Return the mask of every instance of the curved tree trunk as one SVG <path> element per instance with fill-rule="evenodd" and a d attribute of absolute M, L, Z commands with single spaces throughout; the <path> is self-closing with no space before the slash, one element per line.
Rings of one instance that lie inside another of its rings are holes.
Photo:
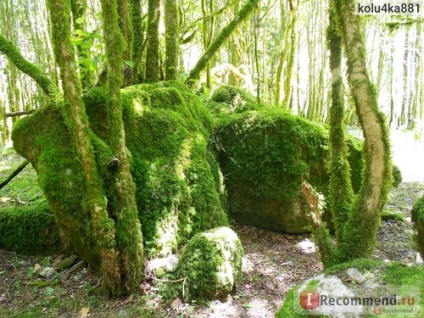
<path fill-rule="evenodd" d="M 58 89 L 54 83 L 37 67 L 25 59 L 14 45 L 0 34 L 0 52 L 7 56 L 12 63 L 21 71 L 29 76 L 37 82 L 46 94 L 50 97 L 54 99 L 59 97 L 60 93 Z"/>
<path fill-rule="evenodd" d="M 357 113 L 365 139 L 364 146 L 365 168 L 362 187 L 354 204 L 343 232 L 343 239 L 340 245 L 341 258 L 346 259 L 370 256 L 376 244 L 377 228 L 379 223 L 381 210 L 386 199 L 391 182 L 391 162 L 387 128 L 383 116 L 379 110 L 375 92 L 368 75 L 366 64 L 364 42 L 360 26 L 360 17 L 353 14 L 354 0 L 335 0 L 335 7 L 347 56 L 348 70 L 348 78 L 354 100 Z"/>

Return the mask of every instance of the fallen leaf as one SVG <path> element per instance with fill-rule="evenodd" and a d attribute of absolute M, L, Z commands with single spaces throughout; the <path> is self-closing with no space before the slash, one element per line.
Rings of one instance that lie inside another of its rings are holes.
<path fill-rule="evenodd" d="M 33 271 L 33 273 L 35 273 L 41 270 L 41 265 L 37 263 L 38 264 L 35 264 Z"/>

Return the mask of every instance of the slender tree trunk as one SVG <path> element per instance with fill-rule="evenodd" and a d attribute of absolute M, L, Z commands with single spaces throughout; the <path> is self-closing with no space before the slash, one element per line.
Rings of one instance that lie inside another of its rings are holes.
<path fill-rule="evenodd" d="M 159 43 L 159 32 L 160 10 L 160 0 L 148 0 L 148 16 L 147 39 L 147 45 L 146 68 L 146 74 L 145 78 L 146 82 L 158 82 L 160 77 L 160 66 Z"/>
<path fill-rule="evenodd" d="M 164 0 L 165 22 L 166 33 L 165 36 L 166 56 L 165 67 L 165 80 L 175 80 L 178 76 L 179 47 L 178 37 L 179 39 L 179 30 L 178 11 L 178 7 L 177 0 Z"/>
<path fill-rule="evenodd" d="M 145 48 L 144 41 L 144 37 L 142 23 L 142 16 L 141 5 L 140 0 L 131 0 L 131 22 L 133 29 L 134 38 L 133 43 L 133 54 L 132 61 L 134 61 L 134 66 L 132 79 L 134 84 L 143 82 L 143 75 L 144 73 L 141 67 L 141 63 L 144 49 Z"/>
<path fill-rule="evenodd" d="M 353 192 L 350 176 L 350 166 L 347 157 L 348 150 L 346 143 L 345 110 L 342 67 L 342 40 L 339 34 L 336 21 L 335 12 L 332 7 L 330 10 L 330 22 L 327 34 L 328 45 L 330 52 L 331 90 L 331 104 L 329 113 L 330 121 L 329 141 L 330 149 L 330 175 L 329 194 L 330 210 L 332 214 L 335 227 L 335 231 L 337 240 L 341 241 L 343 237 L 344 227 L 349 215 L 352 204 Z"/>
<path fill-rule="evenodd" d="M 85 30 L 85 20 L 87 5 L 86 0 L 71 0 L 70 2 L 71 6 L 73 26 L 75 29 L 83 31 Z M 88 90 L 94 83 L 94 73 L 90 69 L 86 67 L 82 67 L 80 70 L 82 77 L 81 81 L 83 90 Z M 77 47 L 77 53 L 80 60 L 90 58 L 88 53 L 89 49 L 82 49 L 81 47 Z"/>
<path fill-rule="evenodd" d="M 365 166 L 363 182 L 343 232 L 343 240 L 340 245 L 341 258 L 346 259 L 364 257 L 369 257 L 373 251 L 376 243 L 377 233 L 381 210 L 387 198 L 388 191 L 391 184 L 391 162 L 387 128 L 385 124 L 383 116 L 379 110 L 375 92 L 367 73 L 364 42 L 361 31 L 359 17 L 353 14 L 354 0 L 335 0 L 335 7 L 347 56 L 348 70 L 348 77 L 358 116 L 364 135 L 364 148 Z"/>
<path fill-rule="evenodd" d="M 122 104 L 120 94 L 120 88 L 123 82 L 123 76 L 122 72 L 124 48 L 124 39 L 118 24 L 118 10 L 116 0 L 101 0 L 107 63 L 107 85 L 108 93 L 107 112 L 109 145 L 115 157 L 114 162 L 118 165 L 111 170 L 109 190 L 110 194 L 108 208 L 115 222 L 116 240 L 116 246 L 118 255 L 120 283 L 118 287 L 113 281 L 109 283 L 115 289 L 110 290 L 113 295 L 127 294 L 136 290 L 139 285 L 142 273 L 143 251 L 141 227 L 138 217 L 137 207 L 135 199 L 135 186 L 130 171 L 130 164 L 128 156 L 128 150 L 125 144 L 125 134 L 122 113 Z M 114 262 L 109 269 L 114 270 Z"/>
<path fill-rule="evenodd" d="M 69 3 L 65 0 L 48 0 L 48 4 L 52 26 L 52 34 L 55 56 L 60 69 L 66 106 L 63 111 L 71 138 L 71 147 L 74 147 L 84 173 L 85 181 L 85 188 L 80 190 L 85 194 L 85 199 L 91 221 L 93 235 L 96 243 L 101 262 L 100 266 L 103 277 L 103 285 L 110 294 L 117 294 L 121 289 L 121 278 L 119 268 L 118 255 L 116 248 L 114 222 L 108 215 L 106 208 L 106 199 L 103 192 L 102 183 L 98 173 L 92 144 L 89 135 L 88 123 L 83 102 L 81 98 L 82 90 L 77 71 L 74 48 L 70 42 L 70 12 Z"/>
<path fill-rule="evenodd" d="M 221 46 L 228 38 L 237 26 L 249 16 L 257 5 L 260 0 L 249 0 L 240 10 L 236 15 L 234 19 L 226 26 L 222 29 L 220 33 L 207 49 L 190 72 L 186 82 L 191 85 L 200 77 L 200 73 L 206 66 L 213 56 L 218 50 Z"/>
<path fill-rule="evenodd" d="M 127 62 L 133 62 L 133 49 L 134 35 L 133 31 L 129 0 L 119 0 L 118 3 L 119 27 L 122 33 L 124 41 L 123 54 L 123 60 Z M 124 75 L 123 82 L 122 86 L 127 86 L 131 84 L 133 72 L 131 66 L 127 64 L 123 65 L 124 71 Z"/>

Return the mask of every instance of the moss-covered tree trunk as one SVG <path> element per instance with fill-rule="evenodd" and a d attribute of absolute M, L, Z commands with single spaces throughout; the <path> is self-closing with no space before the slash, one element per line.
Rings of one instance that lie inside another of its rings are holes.
<path fill-rule="evenodd" d="M 329 142 L 330 148 L 330 175 L 329 196 L 330 208 L 333 218 L 337 240 L 340 241 L 343 237 L 344 225 L 347 221 L 353 198 L 353 191 L 350 176 L 350 166 L 347 157 L 347 151 L 345 125 L 345 112 L 343 82 L 342 69 L 342 40 L 338 31 L 334 9 L 330 8 L 330 19 L 327 35 L 328 45 L 330 53 L 330 69 L 332 78 L 331 91 L 331 104 L 329 112 L 330 122 Z"/>
<path fill-rule="evenodd" d="M 178 37 L 179 35 L 178 7 L 176 0 L 164 0 L 165 22 L 166 33 L 165 36 L 166 53 L 165 70 L 165 76 L 166 80 L 173 80 L 177 78 L 178 74 L 179 47 Z"/>
<path fill-rule="evenodd" d="M 71 0 L 70 3 L 71 7 L 72 17 L 73 26 L 74 30 L 78 30 L 85 31 L 86 19 L 87 4 L 86 0 Z M 80 68 L 81 75 L 81 80 L 82 86 L 84 91 L 88 90 L 93 85 L 94 81 L 94 72 L 87 67 L 83 67 L 85 68 Z M 81 47 L 77 47 L 77 53 L 80 61 L 89 58 L 89 54 L 88 53 L 89 49 L 82 49 Z"/>
<path fill-rule="evenodd" d="M 355 104 L 356 110 L 364 135 L 364 148 L 365 166 L 362 186 L 354 203 L 343 232 L 343 239 L 340 245 L 340 257 L 345 260 L 352 258 L 369 257 L 375 247 L 381 210 L 385 202 L 391 182 L 391 167 L 390 152 L 387 128 L 382 114 L 379 110 L 375 92 L 368 75 L 366 64 L 364 42 L 360 25 L 360 17 L 353 14 L 354 6 L 354 0 L 335 0 L 335 8 L 347 57 L 348 69 L 348 79 Z"/>
<path fill-rule="evenodd" d="M 124 43 L 123 52 L 123 60 L 129 62 L 133 62 L 133 48 L 134 36 L 132 24 L 130 5 L 129 0 L 119 0 L 118 3 L 119 27 L 122 33 Z M 124 70 L 123 86 L 128 86 L 131 82 L 133 73 L 129 63 L 128 65 L 124 65 Z"/>
<path fill-rule="evenodd" d="M 128 257 L 117 251 L 117 243 L 114 236 L 119 233 L 119 225 L 115 231 L 114 220 L 108 216 L 107 207 L 107 200 L 104 194 L 102 182 L 97 169 L 93 147 L 91 143 L 87 117 L 81 96 L 82 92 L 81 84 L 76 70 L 75 51 L 70 42 L 70 10 L 69 3 L 64 0 L 49 0 L 48 4 L 52 26 L 52 36 L 55 56 L 60 69 L 65 101 L 63 112 L 66 124 L 71 138 L 69 146 L 73 148 L 82 167 L 84 175 L 84 189 L 80 189 L 84 195 L 83 209 L 88 209 L 91 229 L 84 234 L 90 233 L 94 238 L 96 251 L 92 251 L 92 254 L 98 254 L 100 258 L 100 267 L 103 277 L 103 285 L 107 292 L 113 295 L 121 294 L 127 287 L 126 278 L 123 274 L 121 258 Z M 72 233 L 77 236 L 82 234 L 72 228 L 72 224 L 63 224 L 62 229 L 71 242 L 82 239 L 78 237 L 72 237 Z M 88 246 L 80 243 L 74 245 L 80 255 L 91 255 L 85 250 Z M 94 266 L 99 266 L 94 259 L 85 259 Z"/>
<path fill-rule="evenodd" d="M 142 82 L 142 77 L 145 75 L 141 69 L 141 63 L 143 54 L 144 44 L 144 39 L 142 23 L 142 18 L 141 5 L 140 0 L 130 0 L 131 11 L 131 22 L 133 30 L 133 55 L 132 60 L 134 63 L 132 78 L 132 83 L 138 83 Z"/>
<path fill-rule="evenodd" d="M 12 42 L 8 41 L 5 37 L 0 34 L 0 52 L 7 56 L 12 63 L 21 71 L 29 76 L 36 81 L 38 85 L 42 88 L 46 95 L 53 98 L 58 96 L 59 92 L 55 84 L 48 78 L 44 72 L 43 72 L 37 67 L 26 60 L 17 49 Z"/>
<path fill-rule="evenodd" d="M 235 16 L 233 20 L 226 26 L 224 27 L 216 38 L 210 45 L 202 56 L 190 72 L 186 83 L 191 84 L 196 81 L 199 77 L 202 70 L 206 67 L 208 63 L 221 46 L 229 37 L 237 26 L 243 21 L 252 13 L 254 9 L 258 4 L 260 0 L 248 0 L 247 2 L 240 10 Z"/>
<path fill-rule="evenodd" d="M 125 134 L 122 113 L 122 103 L 120 95 L 120 88 L 123 82 L 122 68 L 123 64 L 124 40 L 118 24 L 118 13 L 116 0 L 101 0 L 105 42 L 106 43 L 108 100 L 107 105 L 108 141 L 111 150 L 115 157 L 113 165 L 108 167 L 110 171 L 109 200 L 108 207 L 115 222 L 116 240 L 116 246 L 118 250 L 120 285 L 116 291 L 112 290 L 112 294 L 124 294 L 133 291 L 138 287 L 142 273 L 143 250 L 141 228 L 139 220 L 135 198 L 135 186 L 130 171 L 130 164 L 128 156 L 128 150 L 125 144 Z"/>
<path fill-rule="evenodd" d="M 160 0 L 148 0 L 148 17 L 147 36 L 146 69 L 146 73 L 145 78 L 146 82 L 155 82 L 159 81 L 160 76 L 160 66 L 159 43 L 159 33 L 160 11 Z"/>

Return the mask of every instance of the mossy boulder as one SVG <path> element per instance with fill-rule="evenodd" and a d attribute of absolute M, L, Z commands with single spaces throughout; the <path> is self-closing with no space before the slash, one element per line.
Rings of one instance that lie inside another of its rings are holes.
<path fill-rule="evenodd" d="M 328 141 L 328 130 L 322 125 L 314 123 L 280 110 L 249 111 L 229 116 L 221 116 L 217 123 L 214 140 L 219 150 L 219 160 L 225 180 L 228 194 L 229 211 L 232 218 L 241 223 L 289 233 L 299 233 L 307 231 L 307 220 L 306 215 L 307 205 L 300 191 L 301 183 L 306 180 L 313 185 L 315 189 L 326 196 L 328 191 L 329 179 L 327 164 L 329 158 Z M 361 179 L 361 173 L 363 166 L 361 141 L 349 137 L 348 142 L 353 186 L 355 191 L 359 190 Z"/>
<path fill-rule="evenodd" d="M 0 247 L 23 254 L 44 255 L 59 251 L 62 247 L 58 229 L 55 223 L 54 217 L 46 203 L 23 206 L 10 206 L 0 208 Z"/>
<path fill-rule="evenodd" d="M 414 228 L 415 232 L 414 237 L 417 249 L 419 252 L 422 258 L 424 259 L 424 196 L 423 196 L 417 200 L 414 204 L 411 212 L 412 218 L 412 220 L 414 224 Z"/>
<path fill-rule="evenodd" d="M 201 299 L 205 300 L 222 299 L 226 297 L 235 290 L 236 284 L 241 283 L 242 277 L 242 263 L 243 249 L 240 241 L 236 233 L 228 227 L 220 227 L 215 229 L 197 234 L 193 237 L 183 249 L 175 273 L 178 278 L 185 278 L 184 291 L 184 295 L 185 300 Z"/>
<path fill-rule="evenodd" d="M 254 97 L 249 93 L 239 88 L 229 85 L 224 85 L 217 88 L 212 94 L 210 98 L 206 103 L 206 107 L 209 109 L 212 114 L 217 115 L 227 115 L 235 113 L 241 113 L 250 110 L 257 110 L 261 108 L 257 103 Z"/>
<path fill-rule="evenodd" d="M 122 90 L 123 112 L 127 146 L 131 154 L 131 172 L 137 187 L 136 197 L 147 256 L 166 256 L 198 232 L 228 224 L 227 217 L 224 209 L 225 199 L 222 180 L 214 153 L 208 147 L 208 139 L 211 132 L 212 120 L 209 113 L 196 96 L 183 84 L 176 81 L 134 86 Z M 46 195 L 49 205 L 55 216 L 56 222 L 66 231 L 65 235 L 72 238 L 73 244 L 79 255 L 95 264 L 98 260 L 96 254 L 91 247 L 95 245 L 90 240 L 91 224 L 87 223 L 89 213 L 84 200 L 84 179 L 82 167 L 69 143 L 70 135 L 62 115 L 62 104 L 54 107 L 41 109 L 29 116 L 18 121 L 13 130 L 12 137 L 16 151 L 28 159 L 37 171 L 40 185 Z M 106 143 L 107 122 L 106 117 L 106 95 L 103 89 L 93 89 L 84 96 L 98 168 L 104 183 L 108 182 L 108 165 L 113 157 Z M 107 191 L 103 194 L 108 197 Z"/>
<path fill-rule="evenodd" d="M 422 317 L 422 307 L 424 303 L 424 288 L 421 282 L 424 278 L 424 267 L 419 265 L 409 266 L 397 263 L 387 263 L 372 261 L 365 259 L 360 259 L 335 266 L 328 269 L 322 274 L 314 277 L 294 287 L 287 294 L 282 305 L 275 318 L 329 317 L 393 317 L 394 313 L 396 317 Z M 380 298 L 385 305 L 367 305 L 371 299 Z M 340 305 L 329 305 L 330 297 L 335 299 L 339 298 Z M 343 299 L 347 302 L 343 306 Z M 347 300 L 352 300 L 348 305 Z M 308 303 L 308 293 L 310 302 Z"/>

